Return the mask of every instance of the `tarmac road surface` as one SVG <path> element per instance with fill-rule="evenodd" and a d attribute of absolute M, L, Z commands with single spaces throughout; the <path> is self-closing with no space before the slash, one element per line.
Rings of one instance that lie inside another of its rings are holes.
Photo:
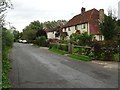
<path fill-rule="evenodd" d="M 13 48 L 10 54 L 10 56 L 12 64 L 12 69 L 10 73 L 10 79 L 12 86 L 12 88 L 117 88 L 118 86 L 118 69 L 108 69 L 100 67 L 99 65 L 88 62 L 84 62 L 77 60 L 75 60 L 63 55 L 61 55 L 51 52 L 45 48 L 39 48 L 32 45 L 28 44 L 15 43 Z"/>

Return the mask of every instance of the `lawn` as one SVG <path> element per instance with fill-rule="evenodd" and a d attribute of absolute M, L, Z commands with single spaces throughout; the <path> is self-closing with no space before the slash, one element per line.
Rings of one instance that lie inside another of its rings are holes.
<path fill-rule="evenodd" d="M 92 58 L 88 56 L 82 55 L 70 54 L 71 55 L 67 55 L 70 57 L 78 60 L 85 61 L 91 61 L 92 59 Z"/>
<path fill-rule="evenodd" d="M 70 54 L 67 56 L 78 60 L 85 61 L 91 61 L 93 59 L 91 57 L 83 55 Z M 51 51 L 62 55 L 67 54 L 69 53 L 56 49 L 52 49 L 54 48 L 48 50 L 50 50 Z"/>
<path fill-rule="evenodd" d="M 52 49 L 54 48 L 48 50 L 50 50 L 50 51 L 63 55 L 68 53 L 57 49 Z"/>

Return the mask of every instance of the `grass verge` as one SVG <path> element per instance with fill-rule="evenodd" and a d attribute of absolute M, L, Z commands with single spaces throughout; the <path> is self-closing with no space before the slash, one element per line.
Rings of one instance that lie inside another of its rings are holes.
<path fill-rule="evenodd" d="M 11 68 L 11 64 L 9 58 L 9 53 L 11 49 L 9 48 L 8 48 L 4 49 L 4 51 L 2 53 L 2 87 L 3 89 L 7 88 L 11 88 L 11 85 L 9 79 L 9 73 Z"/>
<path fill-rule="evenodd" d="M 48 50 L 50 50 L 50 51 L 63 55 L 68 53 L 57 49 L 52 49 L 54 48 Z"/>
<path fill-rule="evenodd" d="M 68 56 L 68 57 L 72 57 L 71 58 L 83 61 L 91 61 L 93 59 L 91 57 L 83 55 L 70 54 Z M 62 55 L 67 54 L 68 54 L 68 53 L 57 49 L 51 48 L 53 49 L 50 49 L 48 50 Z"/>
<path fill-rule="evenodd" d="M 88 56 L 82 55 L 70 54 L 71 55 L 67 55 L 70 57 L 78 60 L 85 61 L 91 61 L 92 59 L 92 58 Z"/>

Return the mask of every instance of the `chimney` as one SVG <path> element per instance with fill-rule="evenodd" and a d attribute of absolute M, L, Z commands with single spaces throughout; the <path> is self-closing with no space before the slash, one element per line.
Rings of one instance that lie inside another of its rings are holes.
<path fill-rule="evenodd" d="M 85 12 L 85 8 L 83 6 L 81 9 L 81 14 L 83 14 Z"/>
<path fill-rule="evenodd" d="M 99 12 L 99 19 L 101 23 L 104 19 L 104 9 L 100 9 Z"/>

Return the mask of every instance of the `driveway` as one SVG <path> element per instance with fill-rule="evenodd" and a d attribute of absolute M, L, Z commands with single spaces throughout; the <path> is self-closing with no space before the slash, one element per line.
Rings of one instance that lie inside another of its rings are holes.
<path fill-rule="evenodd" d="M 72 59 L 66 56 L 61 55 L 51 52 L 45 48 L 39 48 L 29 44 L 25 44 L 15 43 L 10 55 L 10 57 L 12 61 L 12 69 L 10 73 L 10 79 L 12 86 L 12 88 L 117 88 L 118 86 L 118 70 L 117 68 L 111 69 L 113 68 L 104 68 L 97 64 L 96 64 L 89 62 L 84 62 Z"/>

